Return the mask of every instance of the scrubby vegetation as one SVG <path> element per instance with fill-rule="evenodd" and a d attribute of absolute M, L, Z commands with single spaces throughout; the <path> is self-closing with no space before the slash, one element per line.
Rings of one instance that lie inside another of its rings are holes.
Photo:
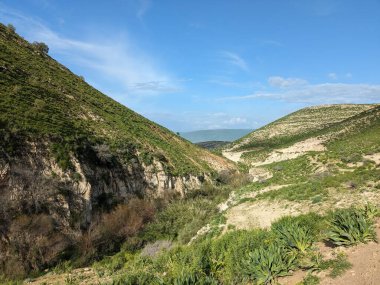
<path fill-rule="evenodd" d="M 125 249 L 113 257 L 107 258 L 95 264 L 94 267 L 100 276 L 111 276 L 115 279 L 112 284 L 246 284 L 249 280 L 257 284 L 276 284 L 280 277 L 290 275 L 295 269 L 307 270 L 312 273 L 304 280 L 304 284 L 317 284 L 318 277 L 313 276 L 313 272 L 328 270 L 331 277 L 337 277 L 350 267 L 344 254 L 338 254 L 334 259 L 325 259 L 319 252 L 316 243 L 330 238 L 330 231 L 334 228 L 333 224 L 337 215 L 349 215 L 353 213 L 363 213 L 364 208 L 356 209 L 352 209 L 340 210 L 325 216 L 319 216 L 315 214 L 302 215 L 297 217 L 286 217 L 273 224 L 270 230 L 259 229 L 246 231 L 234 230 L 221 235 L 203 239 L 189 245 L 183 244 L 177 239 L 172 240 L 179 242 L 170 248 L 150 256 L 142 256 L 139 251 L 132 252 Z M 354 228 L 361 227 L 355 223 Z"/>
<path fill-rule="evenodd" d="M 365 209 L 360 211 L 353 209 L 343 211 L 339 211 L 335 213 L 332 219 L 330 228 L 332 228 L 328 234 L 328 239 L 334 244 L 339 246 L 341 245 L 348 246 L 355 245 L 359 243 L 366 243 L 370 241 L 375 241 L 376 237 L 372 214 L 370 210 L 368 213 Z"/>

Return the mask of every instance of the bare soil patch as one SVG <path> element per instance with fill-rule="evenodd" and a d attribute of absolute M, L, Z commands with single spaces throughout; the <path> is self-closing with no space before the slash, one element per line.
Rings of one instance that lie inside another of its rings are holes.
<path fill-rule="evenodd" d="M 311 151 L 318 151 L 318 152 L 326 150 L 325 146 L 323 145 L 324 139 L 320 138 L 310 138 L 303 141 L 296 143 L 289 147 L 275 150 L 263 161 L 256 162 L 252 163 L 252 166 L 260 166 L 291 159 L 294 159 Z"/>
<path fill-rule="evenodd" d="M 247 202 L 236 206 L 230 209 L 226 214 L 227 221 L 227 225 L 234 225 L 238 229 L 249 229 L 257 227 L 262 228 L 269 228 L 273 222 L 284 216 L 288 216 L 289 215 L 294 216 L 298 215 L 302 213 L 299 209 L 299 204 L 295 203 L 279 201 L 272 202 L 264 201 L 259 201 L 255 202 Z"/>

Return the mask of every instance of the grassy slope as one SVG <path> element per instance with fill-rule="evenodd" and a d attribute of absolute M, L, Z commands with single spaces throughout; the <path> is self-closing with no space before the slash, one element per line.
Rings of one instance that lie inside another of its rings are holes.
<path fill-rule="evenodd" d="M 233 145 L 238 147 L 239 149 L 260 148 L 276 148 L 293 143 L 302 139 L 313 136 L 321 130 L 343 121 L 364 111 L 374 107 L 374 105 L 366 105 L 352 104 L 350 105 L 329 105 L 305 108 L 290 114 L 275 121 L 249 134 L 233 143 Z"/>
<path fill-rule="evenodd" d="M 96 90 L 66 68 L 48 56 L 37 52 L 31 45 L 16 34 L 8 32 L 6 26 L 0 25 L 0 126 L 13 132 L 25 134 L 28 138 L 39 138 L 43 137 L 56 138 L 68 144 L 84 139 L 99 143 L 105 142 L 115 150 L 122 151 L 136 150 L 147 162 L 154 156 L 167 163 L 168 169 L 174 174 L 198 173 L 212 170 L 209 164 L 204 161 L 204 157 L 211 157 L 209 153 L 189 143 L 168 130 L 146 119 Z"/>
<path fill-rule="evenodd" d="M 367 161 L 363 156 L 380 152 L 380 106 L 374 106 L 374 107 L 317 132 L 316 134 L 326 136 L 329 140 L 325 143 L 327 150 L 324 152 L 310 153 L 295 159 L 269 164 L 271 165 L 262 166 L 273 173 L 273 177 L 261 185 L 253 185 L 244 191 L 257 190 L 264 186 L 293 184 L 291 186 L 275 191 L 271 191 L 260 196 L 262 198 L 272 198 L 290 200 L 292 201 L 307 200 L 314 202 L 320 198 L 325 199 L 329 194 L 329 188 L 335 190 L 330 192 L 334 195 L 339 192 L 349 194 L 351 190 L 346 185 L 353 185 L 357 189 L 368 190 L 366 186 L 370 182 L 376 185 L 380 178 L 380 171 L 374 164 Z M 323 173 L 315 174 L 317 165 L 325 169 Z M 349 166 L 353 163 L 365 163 L 360 167 Z M 349 171 L 342 171 L 339 169 L 346 169 Z M 310 163 L 314 160 L 314 164 Z"/>

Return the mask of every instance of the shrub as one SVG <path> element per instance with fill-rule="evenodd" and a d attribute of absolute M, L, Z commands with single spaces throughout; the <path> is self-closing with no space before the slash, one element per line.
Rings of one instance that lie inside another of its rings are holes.
<path fill-rule="evenodd" d="M 120 205 L 110 213 L 104 214 L 102 218 L 98 224 L 93 224 L 81 237 L 77 245 L 78 256 L 80 256 L 79 264 L 84 264 L 98 257 L 102 254 L 114 252 L 120 249 L 120 245 L 128 238 L 134 236 L 154 217 L 155 209 L 151 203 L 140 199 L 132 199 L 126 204 Z"/>
<path fill-rule="evenodd" d="M 285 219 L 282 223 L 278 223 L 273 226 L 273 229 L 275 233 L 284 244 L 289 249 L 298 251 L 303 254 L 304 254 L 311 249 L 313 242 L 313 238 L 311 232 L 311 230 L 301 225 L 296 221 Z"/>
<path fill-rule="evenodd" d="M 328 240 L 334 244 L 340 246 L 348 246 L 355 245 L 359 243 L 366 243 L 369 241 L 376 241 L 376 235 L 373 221 L 363 213 L 363 211 L 356 209 L 338 210 L 333 216 L 330 225 L 330 229 L 328 233 Z"/>
<path fill-rule="evenodd" d="M 214 278 L 197 273 L 193 272 L 181 272 L 180 276 L 175 277 L 172 283 L 169 284 L 178 285 L 217 285 L 218 281 Z"/>
<path fill-rule="evenodd" d="M 258 230 L 246 231 L 241 230 L 228 232 L 220 237 L 221 238 L 214 239 L 211 245 L 210 259 L 212 260 L 211 267 L 211 272 L 222 281 L 223 284 L 235 284 L 241 282 L 246 277 L 244 273 L 246 267 L 245 260 L 249 258 L 248 255 L 253 248 L 258 248 L 273 242 L 273 236 L 268 231 L 256 229 Z"/>
<path fill-rule="evenodd" d="M 42 54 L 47 54 L 49 50 L 49 48 L 45 43 L 41 42 L 33 42 L 33 46 L 36 51 Z"/>
<path fill-rule="evenodd" d="M 71 241 L 56 228 L 53 218 L 44 214 L 39 215 L 21 216 L 12 221 L 8 231 L 9 247 L 9 255 L 5 263 L 4 273 L 8 276 L 13 278 L 24 277 L 24 275 L 32 271 L 38 271 L 43 269 L 48 266 L 54 266 L 63 256 L 64 251 L 69 249 L 71 245 Z"/>
<path fill-rule="evenodd" d="M 267 247 L 260 247 L 249 253 L 248 258 L 244 262 L 245 265 L 244 272 L 248 278 L 255 281 L 255 284 L 272 284 L 276 282 L 277 278 L 289 275 L 289 271 L 296 269 L 296 256 L 290 252 L 281 244 L 272 244 Z"/>
<path fill-rule="evenodd" d="M 7 32 L 10 34 L 15 34 L 16 29 L 12 24 L 8 24 L 6 28 Z"/>

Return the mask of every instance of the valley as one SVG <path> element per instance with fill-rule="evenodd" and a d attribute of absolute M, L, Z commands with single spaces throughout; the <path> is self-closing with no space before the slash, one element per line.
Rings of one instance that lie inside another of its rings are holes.
<path fill-rule="evenodd" d="M 380 279 L 379 257 L 380 209 L 380 104 L 336 104 L 307 107 L 299 110 L 230 142 L 226 140 L 212 140 L 200 146 L 145 118 L 100 92 L 49 56 L 41 44 L 29 43 L 8 26 L 0 24 L 0 203 L 0 284 L 173 284 L 177 285 L 252 284 L 377 284 Z"/>

